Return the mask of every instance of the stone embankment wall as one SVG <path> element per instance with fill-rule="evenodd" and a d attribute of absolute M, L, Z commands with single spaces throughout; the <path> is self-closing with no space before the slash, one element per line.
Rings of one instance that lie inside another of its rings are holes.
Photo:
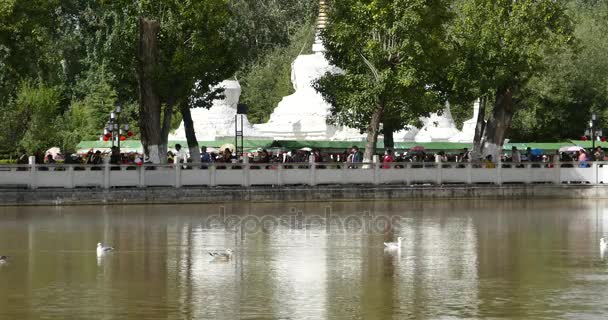
<path fill-rule="evenodd" d="M 305 186 L 283 187 L 248 187 L 180 188 L 162 187 L 158 188 L 92 189 L 40 189 L 36 190 L 18 189 L 0 189 L 0 205 L 73 205 L 96 204 L 142 204 L 217 203 L 238 201 L 242 202 L 289 202 L 308 201 L 403 200 L 464 199 L 550 199 L 554 198 L 565 199 L 608 199 L 608 186 L 598 185 L 580 185 L 513 185 L 449 186 L 436 187 L 432 186 L 417 186 L 413 187 L 396 185 L 371 186 L 367 185 L 357 186 Z"/>

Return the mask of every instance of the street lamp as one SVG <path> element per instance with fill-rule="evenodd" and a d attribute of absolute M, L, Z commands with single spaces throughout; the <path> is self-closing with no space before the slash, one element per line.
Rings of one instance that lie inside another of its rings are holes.
<path fill-rule="evenodd" d="M 589 122 L 589 128 L 587 132 L 590 136 L 592 140 L 592 149 L 595 149 L 595 145 L 596 139 L 597 141 L 599 137 L 603 136 L 603 131 L 600 127 L 600 129 L 595 128 L 597 127 L 598 117 L 597 115 L 594 111 L 591 116 L 591 120 Z"/>
<path fill-rule="evenodd" d="M 110 116 L 105 128 L 104 129 L 104 136 L 108 139 L 112 139 L 112 147 L 114 147 L 116 142 L 118 148 L 120 153 L 120 145 L 121 141 L 126 140 L 125 133 L 130 136 L 131 134 L 129 131 L 129 125 L 126 123 L 121 123 L 121 118 L 120 116 L 123 110 L 120 105 L 116 104 L 114 110 L 110 112 Z"/>

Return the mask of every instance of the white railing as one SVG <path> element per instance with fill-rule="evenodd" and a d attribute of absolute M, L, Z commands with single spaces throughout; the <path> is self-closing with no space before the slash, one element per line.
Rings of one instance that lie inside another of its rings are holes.
<path fill-rule="evenodd" d="M 497 164 L 495 168 L 485 168 L 484 164 L 470 163 L 379 163 L 362 163 L 357 165 L 338 163 L 230 164 L 219 163 L 208 165 L 195 164 L 173 165 L 161 165 L 147 164 L 142 166 L 128 165 L 117 166 L 113 165 L 0 165 L 0 187 L 13 187 L 34 189 L 41 188 L 82 188 L 161 187 L 216 186 L 301 185 L 403 184 L 408 185 L 431 184 L 435 185 L 458 184 L 492 184 L 499 185 L 513 183 L 527 184 L 544 183 L 556 184 L 571 183 L 588 184 L 593 185 L 608 182 L 608 162 L 590 162 L 588 167 L 580 167 L 578 163 L 524 163 L 518 166 L 509 163 Z"/>

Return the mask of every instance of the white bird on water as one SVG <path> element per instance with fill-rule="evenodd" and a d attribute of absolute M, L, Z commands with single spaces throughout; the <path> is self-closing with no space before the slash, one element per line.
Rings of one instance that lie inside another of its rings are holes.
<path fill-rule="evenodd" d="M 97 246 L 97 254 L 98 256 L 102 256 L 103 254 L 114 250 L 114 248 L 112 247 L 106 247 L 104 246 L 100 243 L 98 243 Z"/>
<path fill-rule="evenodd" d="M 384 242 L 384 245 L 386 249 L 400 249 L 401 245 L 401 241 L 404 239 L 402 237 L 398 237 L 397 240 L 397 242 Z"/>
<path fill-rule="evenodd" d="M 8 262 L 8 256 L 1 255 L 0 258 L 0 264 L 4 264 Z"/>
<path fill-rule="evenodd" d="M 228 249 L 224 251 L 226 252 L 209 252 L 209 255 L 213 257 L 213 261 L 228 261 L 232 258 L 233 252 L 231 249 Z"/>

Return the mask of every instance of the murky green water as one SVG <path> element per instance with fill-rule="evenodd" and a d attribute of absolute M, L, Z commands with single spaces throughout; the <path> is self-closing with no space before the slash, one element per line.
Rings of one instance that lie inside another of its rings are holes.
<path fill-rule="evenodd" d="M 10 255 L 8 263 L 0 265 L 0 319 L 452 319 L 500 318 L 519 319 L 604 319 L 608 313 L 608 265 L 599 254 L 599 238 L 608 232 L 608 203 L 591 201 L 437 201 L 433 202 L 388 202 L 143 206 L 39 207 L 0 207 L 0 255 Z M 213 261 L 207 251 L 234 248 L 235 254 L 230 262 Z M 382 242 L 395 240 L 398 235 L 404 237 L 401 250 L 385 252 Z M 96 242 L 116 246 L 116 251 L 98 258 L 95 251 Z"/>

